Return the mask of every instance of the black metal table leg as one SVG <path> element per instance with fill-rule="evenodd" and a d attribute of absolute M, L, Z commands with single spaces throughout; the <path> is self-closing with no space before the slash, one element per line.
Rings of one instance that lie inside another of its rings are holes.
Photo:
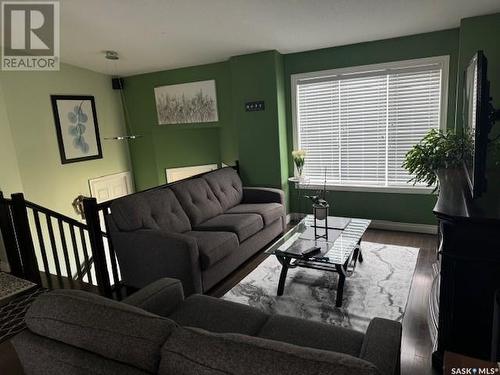
<path fill-rule="evenodd" d="M 282 265 L 282 267 L 279 280 L 278 287 L 277 295 L 279 296 L 283 295 L 284 287 L 289 266 L 290 262 L 290 258 L 286 257 L 281 257 L 283 258 L 278 258 L 280 262 Z"/>
<path fill-rule="evenodd" d="M 343 265 L 336 265 L 336 269 L 339 275 L 336 298 L 336 307 L 341 307 L 342 305 L 343 296 L 343 292 L 346 275 L 346 270 Z"/>

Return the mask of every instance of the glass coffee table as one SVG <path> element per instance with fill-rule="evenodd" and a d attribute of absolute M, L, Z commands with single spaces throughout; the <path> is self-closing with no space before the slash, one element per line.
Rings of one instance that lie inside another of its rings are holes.
<path fill-rule="evenodd" d="M 335 272 L 339 274 L 336 299 L 336 306 L 340 307 L 342 303 L 344 283 L 346 278 L 351 276 L 355 269 L 357 262 L 363 261 L 360 245 L 363 236 L 371 221 L 366 219 L 346 218 L 329 216 L 327 221 L 328 229 L 319 222 L 315 223 L 312 214 L 304 218 L 293 228 L 284 235 L 269 248 L 265 253 L 274 255 L 282 265 L 277 294 L 279 296 L 283 295 L 287 273 L 290 268 L 302 267 L 331 272 Z M 315 253 L 307 255 L 301 255 L 311 249 L 315 248 Z"/>

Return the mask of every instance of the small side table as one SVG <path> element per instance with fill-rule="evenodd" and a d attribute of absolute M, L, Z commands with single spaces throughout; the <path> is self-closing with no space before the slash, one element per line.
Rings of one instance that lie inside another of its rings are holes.
<path fill-rule="evenodd" d="M 292 218 L 294 222 L 298 222 L 308 214 L 302 212 L 301 197 L 300 189 L 300 185 L 308 185 L 311 178 L 303 176 L 304 177 L 292 177 L 288 178 L 288 183 L 293 184 L 294 190 L 294 198 L 293 198 L 296 202 L 296 210 L 299 211 L 295 213 L 296 217 Z"/>

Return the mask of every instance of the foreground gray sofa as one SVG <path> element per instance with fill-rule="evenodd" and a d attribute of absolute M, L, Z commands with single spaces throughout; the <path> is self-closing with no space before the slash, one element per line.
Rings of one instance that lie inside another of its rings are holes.
<path fill-rule="evenodd" d="M 63 290 L 50 292 L 39 297 L 28 310 L 26 317 L 27 330 L 13 339 L 14 346 L 27 375 L 49 374 L 62 375 L 85 374 L 138 375 L 151 374 L 170 375 L 218 375 L 223 374 L 246 375 L 327 375 L 398 375 L 400 368 L 401 325 L 397 322 L 378 318 L 372 320 L 365 334 L 334 326 L 278 315 L 271 316 L 251 307 L 202 295 L 192 295 L 184 300 L 182 286 L 178 280 L 161 279 L 133 295 L 121 303 L 80 291 Z"/>
<path fill-rule="evenodd" d="M 247 188 L 242 186 L 241 179 L 233 168 L 227 167 L 193 178 L 152 190 L 141 192 L 115 200 L 111 205 L 111 213 L 107 218 L 111 237 L 120 267 L 122 278 L 126 285 L 141 288 L 162 277 L 173 277 L 181 280 L 186 294 L 205 292 L 227 276 L 246 260 L 264 247 L 284 231 L 286 223 L 284 195 L 282 190 L 267 188 Z"/>

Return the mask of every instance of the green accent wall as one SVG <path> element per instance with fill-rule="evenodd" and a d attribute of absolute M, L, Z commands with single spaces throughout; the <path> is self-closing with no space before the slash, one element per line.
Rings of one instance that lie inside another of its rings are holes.
<path fill-rule="evenodd" d="M 287 177 L 286 165 L 281 163 L 281 157 L 286 155 L 286 145 L 283 101 L 278 93 L 283 91 L 283 86 L 280 75 L 283 68 L 282 56 L 274 50 L 255 54 L 234 57 L 230 59 L 234 108 L 234 121 L 238 130 L 238 137 L 239 157 L 242 180 L 247 186 L 269 186 L 281 188 L 285 186 L 284 181 Z M 265 110 L 256 112 L 246 112 L 244 103 L 256 100 L 265 100 Z"/>
<path fill-rule="evenodd" d="M 458 61 L 459 67 L 458 79 L 460 88 L 457 93 L 457 113 L 460 114 L 462 110 L 463 91 L 462 91 L 464 75 L 463 74 L 473 55 L 479 50 L 483 51 L 488 60 L 488 69 L 487 73 L 490 84 L 490 93 L 493 105 L 496 109 L 500 109 L 500 43 L 498 37 L 500 34 L 500 13 L 490 15 L 468 18 L 461 20 L 459 42 L 459 57 Z M 486 215 L 496 216 L 500 215 L 500 167 L 493 158 L 490 152 L 487 161 L 487 178 L 488 182 L 487 191 L 481 198 L 477 200 L 477 204 L 483 211 Z M 500 121 L 493 126 L 490 136 L 491 139 L 500 136 Z M 462 128 L 462 117 L 459 115 L 456 119 L 457 130 Z"/>
<path fill-rule="evenodd" d="M 124 93 L 129 114 L 128 118 L 132 133 L 144 136 L 130 143 L 131 156 L 134 172 L 134 176 L 137 189 L 141 190 L 166 183 L 165 169 L 184 166 L 224 162 L 228 164 L 233 163 L 238 157 L 235 127 L 233 126 L 232 111 L 231 79 L 230 75 L 229 62 L 218 63 L 138 75 L 125 78 Z M 218 115 L 219 121 L 212 123 L 158 125 L 154 92 L 154 88 L 159 86 L 207 80 L 216 80 Z"/>
<path fill-rule="evenodd" d="M 282 188 L 288 196 L 288 186 L 287 181 L 288 175 L 286 125 L 286 118 L 284 96 L 284 83 L 283 78 L 284 64 L 282 55 L 275 51 L 268 51 L 259 53 L 234 57 L 230 58 L 233 102 L 233 117 L 234 123 L 237 128 L 240 171 L 243 182 L 246 186 L 262 186 Z M 246 101 L 265 100 L 265 111 L 245 112 L 245 105 Z"/>
<path fill-rule="evenodd" d="M 455 101 L 459 35 L 459 29 L 448 30 L 377 41 L 284 55 L 286 92 L 288 141 L 288 149 L 293 150 L 293 133 L 291 99 L 291 74 L 371 64 L 436 56 L 450 55 L 450 63 L 447 117 L 447 127 L 452 128 L 455 122 Z M 429 193 L 419 194 L 409 194 L 366 192 L 330 191 L 328 197 L 331 207 L 331 213 L 335 215 L 354 216 L 360 216 L 374 219 L 412 223 L 435 224 L 435 219 L 432 210 L 437 198 Z M 300 203 L 299 193 L 293 191 L 290 203 L 292 212 L 308 210 L 309 204 Z M 293 161 L 289 155 L 289 170 L 293 172 Z M 301 196 L 312 192 L 301 190 Z"/>

